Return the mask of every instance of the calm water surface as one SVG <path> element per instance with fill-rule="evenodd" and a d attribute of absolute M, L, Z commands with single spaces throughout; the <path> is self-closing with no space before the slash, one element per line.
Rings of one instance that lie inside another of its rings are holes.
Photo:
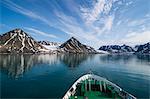
<path fill-rule="evenodd" d="M 55 55 L 0 55 L 0 71 L 1 97 L 4 98 L 61 98 L 70 87 L 73 83 L 78 78 L 84 74 L 91 70 L 96 74 L 106 78 L 111 81 L 115 83 L 125 90 L 139 98 L 150 98 L 150 56 L 146 56 L 124 55 L 101 55 L 97 54 L 97 55 L 74 54 L 67 54 L 59 55 L 53 54 Z"/>

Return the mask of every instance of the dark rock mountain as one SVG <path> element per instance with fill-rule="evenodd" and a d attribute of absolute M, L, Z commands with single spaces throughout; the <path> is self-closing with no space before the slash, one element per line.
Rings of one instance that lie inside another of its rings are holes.
<path fill-rule="evenodd" d="M 121 45 L 112 45 L 102 46 L 98 49 L 104 51 L 111 53 L 127 53 L 142 54 L 150 54 L 150 42 L 147 43 L 142 45 L 137 45 L 133 48 L 129 46 L 125 45 L 119 46 Z"/>
<path fill-rule="evenodd" d="M 36 53 L 46 51 L 47 49 L 41 45 L 30 36 L 22 30 L 20 29 L 15 29 L 13 30 L 8 32 L 2 35 L 0 35 L 0 53 Z"/>
<path fill-rule="evenodd" d="M 86 45 L 80 43 L 76 38 L 72 37 L 69 39 L 69 40 L 59 46 L 60 51 L 63 52 L 76 53 L 96 53 L 96 50 L 93 48 Z"/>
<path fill-rule="evenodd" d="M 100 50 L 106 51 L 110 53 L 134 53 L 134 49 L 132 47 L 125 45 L 119 46 L 121 45 L 109 45 L 105 46 L 101 46 L 99 49 Z"/>
<path fill-rule="evenodd" d="M 133 48 L 129 46 L 124 44 L 124 45 L 121 46 L 121 50 L 124 52 L 134 52 L 134 49 Z"/>
<path fill-rule="evenodd" d="M 150 42 L 147 43 L 142 45 L 140 45 L 134 46 L 138 49 L 134 52 L 137 54 L 150 54 Z"/>

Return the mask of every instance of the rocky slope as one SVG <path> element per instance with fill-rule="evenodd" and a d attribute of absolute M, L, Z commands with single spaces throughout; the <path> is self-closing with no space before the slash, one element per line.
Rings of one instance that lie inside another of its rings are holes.
<path fill-rule="evenodd" d="M 127 45 L 121 45 L 123 46 L 117 45 L 112 45 L 102 46 L 98 49 L 101 51 L 104 51 L 109 53 L 112 54 L 110 53 L 114 54 L 115 53 L 120 54 L 124 54 L 128 53 L 132 54 L 130 53 L 135 54 L 150 54 L 150 42 L 147 43 L 142 45 L 136 45 L 135 47 L 131 47 Z"/>
<path fill-rule="evenodd" d="M 138 50 L 135 51 L 136 54 L 150 54 L 150 42 L 147 43 L 142 45 L 138 45 L 134 47 Z"/>
<path fill-rule="evenodd" d="M 97 53 L 95 49 L 91 47 L 80 43 L 76 38 L 72 37 L 69 39 L 69 40 L 59 46 L 59 51 L 62 52 L 75 53 Z"/>
<path fill-rule="evenodd" d="M 36 41 L 30 36 L 22 30 L 20 29 L 15 29 L 13 30 L 8 32 L 2 35 L 0 35 L 0 53 L 35 53 L 44 52 L 48 51 L 48 50 Z"/>
<path fill-rule="evenodd" d="M 109 45 L 105 46 L 102 46 L 98 49 L 104 51 L 111 53 L 134 53 L 134 49 L 132 47 L 125 45 L 119 46 L 121 45 Z"/>

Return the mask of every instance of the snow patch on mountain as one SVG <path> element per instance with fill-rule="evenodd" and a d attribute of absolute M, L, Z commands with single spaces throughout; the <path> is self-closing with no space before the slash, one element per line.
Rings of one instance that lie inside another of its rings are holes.
<path fill-rule="evenodd" d="M 42 51 L 43 53 L 43 51 L 47 51 L 47 49 L 41 45 L 30 36 L 22 30 L 20 29 L 15 29 L 13 30 L 8 32 L 2 35 L 0 35 L 0 43 L 1 47 L 0 49 L 0 53 L 38 53 Z"/>
<path fill-rule="evenodd" d="M 59 51 L 61 52 L 74 53 L 97 53 L 95 49 L 89 46 L 83 44 L 79 42 L 76 38 L 72 37 L 64 43 L 59 46 Z"/>
<path fill-rule="evenodd" d="M 101 46 L 99 49 L 99 50 L 108 52 L 109 53 L 121 53 L 119 54 L 124 53 L 131 53 L 129 54 L 134 53 L 134 49 L 132 47 L 125 45 L 119 46 L 121 45 L 108 45 L 106 46 Z"/>
<path fill-rule="evenodd" d="M 61 43 L 52 42 L 48 41 L 39 41 L 38 43 L 42 44 L 42 46 L 43 46 L 49 50 L 54 51 L 58 50 L 58 49 L 61 44 Z"/>
<path fill-rule="evenodd" d="M 150 42 L 147 43 L 142 45 L 137 45 L 134 47 L 133 47 L 126 45 L 121 45 L 123 46 L 117 45 L 108 45 L 104 46 L 106 45 L 100 47 L 99 50 L 101 51 L 105 51 L 111 54 L 115 54 L 113 53 L 120 54 L 150 54 Z"/>

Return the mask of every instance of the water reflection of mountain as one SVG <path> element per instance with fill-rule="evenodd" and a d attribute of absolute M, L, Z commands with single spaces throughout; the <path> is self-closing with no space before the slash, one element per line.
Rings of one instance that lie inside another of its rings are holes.
<path fill-rule="evenodd" d="M 76 67 L 78 66 L 89 58 L 89 59 L 92 58 L 93 55 L 81 54 L 58 54 L 60 55 L 56 54 L 48 54 L 32 55 L 27 54 L 21 55 L 23 54 L 14 54 L 16 55 L 11 54 L 7 55 L 9 54 L 5 55 L 0 55 L 0 68 L 3 70 L 7 71 L 7 74 L 12 77 L 15 78 L 17 78 L 23 76 L 24 73 L 28 71 L 34 66 L 39 66 L 39 64 L 51 65 L 53 65 L 57 64 L 61 61 L 62 62 L 69 67 Z M 40 65 L 42 66 L 44 65 Z"/>
<path fill-rule="evenodd" d="M 149 64 L 150 62 L 150 56 L 148 55 L 104 55 L 99 57 L 101 61 L 108 63 L 109 62 L 116 62 L 114 61 L 119 62 L 123 62 L 128 64 L 128 62 L 133 60 L 139 62 L 141 62 Z"/>
<path fill-rule="evenodd" d="M 60 61 L 64 62 L 63 63 L 69 67 L 73 68 L 78 67 L 78 66 L 89 58 L 92 58 L 94 56 L 91 54 L 62 54 L 60 57 Z"/>
<path fill-rule="evenodd" d="M 37 56 L 38 60 L 39 63 L 46 64 L 54 64 L 58 63 L 58 56 L 60 55 L 56 54 L 41 54 Z"/>
<path fill-rule="evenodd" d="M 23 75 L 26 71 L 30 70 L 31 67 L 36 65 L 37 64 L 56 64 L 57 62 L 57 56 L 56 54 L 50 55 L 49 54 L 45 55 L 22 55 L 18 54 L 14 55 L 10 54 L 12 55 L 0 55 L 0 68 L 6 70 L 8 74 L 9 75 L 15 78 L 17 78 Z"/>
<path fill-rule="evenodd" d="M 26 71 L 30 68 L 31 68 L 31 67 L 33 64 L 33 59 L 34 61 L 33 57 L 23 56 L 25 55 L 20 55 L 16 54 L 18 55 L 0 55 L 0 64 L 1 68 L 7 70 L 8 74 L 9 75 L 10 75 L 16 78 L 20 76 Z"/>
<path fill-rule="evenodd" d="M 136 55 L 137 59 L 139 59 L 139 62 L 141 59 L 141 62 L 148 62 L 150 65 L 150 55 Z"/>

